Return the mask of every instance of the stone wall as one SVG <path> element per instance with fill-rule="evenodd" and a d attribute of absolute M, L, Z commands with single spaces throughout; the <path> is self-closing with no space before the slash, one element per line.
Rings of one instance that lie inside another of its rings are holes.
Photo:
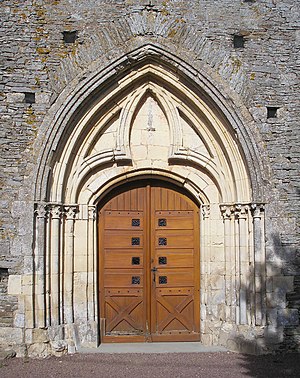
<path fill-rule="evenodd" d="M 5 273 L 1 279 L 0 307 L 1 343 L 20 344 L 24 342 L 22 330 L 32 326 L 25 316 L 25 300 L 31 297 L 30 278 L 26 278 L 32 271 L 33 220 L 34 200 L 44 200 L 36 187 L 38 166 L 49 135 L 51 121 L 68 98 L 78 96 L 74 89 L 94 72 L 105 70 L 113 61 L 146 44 L 156 45 L 187 62 L 223 94 L 223 101 L 229 103 L 244 118 L 245 128 L 249 130 L 249 160 L 254 153 L 260 157 L 260 187 L 261 197 L 254 200 L 265 203 L 267 272 L 266 289 L 267 322 L 269 326 L 261 335 L 261 340 L 272 348 L 299 347 L 299 306 L 300 220 L 299 153 L 300 149 L 299 118 L 299 44 L 300 38 L 299 5 L 294 0 L 232 1 L 144 1 L 126 0 L 94 1 L 68 0 L 7 1 L 3 0 L 0 9 L 1 25 L 0 120 L 1 124 L 0 193 L 0 269 Z M 14 328 L 16 340 L 8 340 L 7 328 Z M 10 278 L 8 295 L 6 285 L 6 268 Z M 232 348 L 239 347 L 241 340 L 232 340 Z M 240 334 L 247 338 L 247 330 L 239 329 Z M 129 60 L 124 63 L 124 69 L 132 64 Z M 24 294 L 15 299 L 22 289 Z"/>

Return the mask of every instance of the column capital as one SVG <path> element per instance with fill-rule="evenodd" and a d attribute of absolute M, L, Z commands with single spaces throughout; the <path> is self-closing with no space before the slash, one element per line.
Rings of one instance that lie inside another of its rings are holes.
<path fill-rule="evenodd" d="M 48 213 L 48 206 L 46 204 L 40 203 L 36 203 L 35 206 L 34 213 L 35 213 L 37 218 L 41 218 L 45 219 L 47 217 Z"/>
<path fill-rule="evenodd" d="M 230 204 L 221 204 L 220 206 L 220 210 L 224 220 L 230 220 L 232 215 L 234 212 L 234 205 Z"/>
<path fill-rule="evenodd" d="M 76 215 L 78 212 L 78 205 L 65 205 L 64 207 L 64 211 L 67 220 L 74 220 Z"/>
<path fill-rule="evenodd" d="M 49 204 L 49 209 L 53 220 L 54 219 L 60 219 L 63 212 L 63 208 L 61 204 Z"/>
<path fill-rule="evenodd" d="M 208 204 L 205 204 L 201 205 L 201 212 L 203 219 L 204 220 L 210 217 L 210 205 Z"/>
<path fill-rule="evenodd" d="M 88 218 L 91 220 L 95 220 L 96 218 L 96 206 L 94 205 L 89 205 L 88 208 Z"/>
<path fill-rule="evenodd" d="M 251 203 L 251 209 L 253 218 L 261 218 L 261 215 L 265 208 L 265 205 L 262 203 Z"/>
<path fill-rule="evenodd" d="M 236 204 L 235 205 L 235 217 L 238 219 L 245 219 L 247 218 L 247 214 L 249 210 L 250 207 L 249 204 L 246 204 L 238 203 Z"/>

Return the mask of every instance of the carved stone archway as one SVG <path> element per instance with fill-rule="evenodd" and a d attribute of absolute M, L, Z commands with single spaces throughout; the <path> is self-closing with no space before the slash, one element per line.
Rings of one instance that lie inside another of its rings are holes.
<path fill-rule="evenodd" d="M 54 123 L 49 143 L 42 156 L 36 195 L 34 298 L 33 327 L 48 327 L 55 339 L 63 338 L 72 344 L 97 347 L 99 340 L 99 319 L 97 311 L 97 242 L 95 211 L 98 202 L 109 191 L 122 183 L 148 177 L 170 181 L 185 188 L 199 203 L 202 209 L 201 250 L 201 326 L 202 342 L 209 344 L 216 343 L 223 325 L 234 328 L 238 325 L 254 326 L 264 324 L 264 244 L 263 207 L 255 172 L 259 166 L 247 151 L 244 124 L 233 114 L 228 118 L 229 111 L 220 94 L 218 99 L 217 90 L 190 77 L 185 63 L 171 58 L 155 47 L 148 46 L 132 54 L 140 57 L 124 69 L 121 60 L 113 65 L 110 75 L 99 75 L 98 86 L 93 77 L 93 91 L 86 85 L 89 96 L 78 100 L 72 111 L 66 106 Z"/>

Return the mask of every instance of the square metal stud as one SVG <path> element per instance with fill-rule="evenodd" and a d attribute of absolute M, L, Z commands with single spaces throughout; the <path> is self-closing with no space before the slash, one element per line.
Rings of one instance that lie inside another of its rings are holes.
<path fill-rule="evenodd" d="M 132 219 L 132 226 L 135 227 L 139 227 L 140 225 L 140 219 Z"/>
<path fill-rule="evenodd" d="M 163 227 L 163 226 L 167 226 L 167 220 L 164 218 L 160 218 L 158 221 L 158 226 Z"/>
<path fill-rule="evenodd" d="M 140 245 L 140 238 L 138 237 L 132 237 L 131 242 L 131 243 L 133 246 L 136 245 Z"/>
<path fill-rule="evenodd" d="M 131 280 L 133 285 L 139 285 L 140 283 L 140 277 L 138 276 L 132 276 L 132 280 Z"/>
<path fill-rule="evenodd" d="M 167 276 L 159 276 L 159 284 L 167 284 Z"/>
<path fill-rule="evenodd" d="M 159 266 L 160 265 L 166 265 L 167 263 L 167 257 L 162 257 L 161 255 L 158 259 Z"/>
<path fill-rule="evenodd" d="M 132 257 L 132 265 L 140 265 L 140 257 Z"/>
<path fill-rule="evenodd" d="M 161 246 L 166 246 L 167 244 L 167 238 L 163 237 L 160 237 L 158 240 L 158 245 Z"/>

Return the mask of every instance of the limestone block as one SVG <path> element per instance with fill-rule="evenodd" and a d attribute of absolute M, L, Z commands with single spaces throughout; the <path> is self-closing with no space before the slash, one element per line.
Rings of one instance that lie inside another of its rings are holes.
<path fill-rule="evenodd" d="M 49 342 L 49 338 L 48 331 L 45 329 L 38 329 L 36 328 L 32 330 L 32 342 L 35 343 L 45 343 Z"/>
<path fill-rule="evenodd" d="M 223 288 L 219 290 L 215 290 L 211 291 L 211 294 L 209 300 L 211 304 L 216 305 L 220 304 L 225 302 L 225 288 Z"/>
<path fill-rule="evenodd" d="M 55 341 L 51 341 L 50 344 L 52 352 L 57 353 L 66 353 L 68 348 L 67 343 L 65 340 L 53 340 Z"/>
<path fill-rule="evenodd" d="M 74 271 L 77 272 L 87 271 L 87 255 L 85 254 L 83 255 L 76 255 L 74 259 Z"/>
<path fill-rule="evenodd" d="M 286 306 L 286 291 L 281 289 L 282 288 L 277 288 L 276 291 L 269 293 L 266 294 L 267 302 L 267 306 L 269 306 L 272 308 L 278 307 L 281 308 L 285 308 Z"/>
<path fill-rule="evenodd" d="M 28 346 L 28 357 L 35 358 L 40 357 L 38 358 L 43 358 L 47 357 L 50 353 L 50 348 L 48 343 L 37 343 Z"/>
<path fill-rule="evenodd" d="M 22 328 L 25 326 L 25 315 L 21 313 L 17 313 L 15 316 L 14 323 L 15 327 Z"/>
<path fill-rule="evenodd" d="M 68 340 L 67 343 L 67 353 L 70 354 L 74 354 L 76 351 L 76 346 L 73 340 Z"/>
<path fill-rule="evenodd" d="M 219 304 L 217 305 L 212 305 L 208 308 L 210 308 L 210 312 L 213 318 L 218 320 L 223 321 L 226 319 L 226 308 L 225 304 Z"/>
<path fill-rule="evenodd" d="M 208 286 L 210 286 L 212 290 L 221 289 L 225 288 L 224 287 L 224 275 L 219 275 L 211 274 L 209 277 L 208 282 Z"/>
<path fill-rule="evenodd" d="M 273 277 L 267 277 L 266 280 L 266 291 L 267 293 L 271 293 L 273 290 Z"/>
<path fill-rule="evenodd" d="M 202 334 L 201 337 L 201 343 L 204 345 L 212 345 L 212 335 L 208 334 Z"/>
<path fill-rule="evenodd" d="M 272 325 L 269 325 L 265 328 L 264 333 L 265 343 L 268 344 L 277 344 L 283 342 L 284 338 L 284 331 L 283 327 L 276 326 Z"/>
<path fill-rule="evenodd" d="M 222 261 L 217 261 L 215 262 L 211 262 L 209 266 L 210 266 L 210 270 L 211 274 L 222 276 L 224 276 L 225 268 L 225 263 Z"/>
<path fill-rule="evenodd" d="M 49 103 L 51 95 L 51 93 L 45 92 L 37 92 L 35 98 L 37 104 L 45 104 Z"/>
<path fill-rule="evenodd" d="M 33 320 L 34 314 L 32 310 L 27 310 L 29 311 L 25 311 L 25 326 L 28 328 L 32 328 L 34 327 Z M 31 303 L 31 309 L 32 307 L 32 301 Z"/>
<path fill-rule="evenodd" d="M 274 276 L 272 281 L 273 283 L 273 289 L 274 291 L 279 290 L 286 291 L 284 292 L 289 292 L 294 290 L 294 277 L 292 276 Z"/>
<path fill-rule="evenodd" d="M 97 142 L 94 148 L 97 151 L 102 152 L 100 151 L 105 151 L 109 149 L 113 149 L 115 146 L 115 137 L 114 133 L 110 132 L 105 132 L 100 138 Z"/>
<path fill-rule="evenodd" d="M 23 340 L 23 330 L 20 328 L 4 327 L 0 327 L 0 345 L 8 344 L 9 345 L 21 344 Z"/>
<path fill-rule="evenodd" d="M 257 344 L 255 340 L 248 340 L 241 336 L 236 336 L 236 337 L 228 339 L 226 346 L 230 351 L 255 355 L 259 353 L 259 349 Z"/>
<path fill-rule="evenodd" d="M 9 275 L 8 284 L 8 294 L 11 295 L 20 295 L 21 293 L 22 287 L 21 289 L 22 280 L 22 276 L 20 275 Z"/>
<path fill-rule="evenodd" d="M 141 145 L 137 146 L 136 145 L 133 149 L 132 147 L 132 158 L 134 162 L 147 159 L 148 155 L 148 150 L 147 146 Z"/>
<path fill-rule="evenodd" d="M 81 345 L 85 347 L 96 347 L 98 342 L 98 327 L 97 322 L 91 321 L 87 322 L 81 322 L 78 326 L 79 338 L 80 336 L 81 341 Z"/>
<path fill-rule="evenodd" d="M 64 335 L 64 330 L 65 326 L 53 326 L 48 328 L 49 337 L 53 342 L 54 340 L 57 341 L 62 340 Z"/>
<path fill-rule="evenodd" d="M 23 275 L 22 278 L 22 291 L 24 295 L 31 295 L 33 288 L 33 280 L 32 275 Z"/>
<path fill-rule="evenodd" d="M 6 99 L 8 103 L 20 103 L 24 101 L 25 95 L 24 93 L 7 93 Z"/>
<path fill-rule="evenodd" d="M 169 147 L 167 146 L 153 146 L 148 148 L 148 158 L 156 160 L 160 160 L 164 162 L 168 160 L 169 151 Z"/>
<path fill-rule="evenodd" d="M 280 309 L 282 310 L 278 310 L 278 317 L 277 321 L 279 326 L 287 326 L 298 325 L 299 323 L 299 313 L 297 309 Z"/>

